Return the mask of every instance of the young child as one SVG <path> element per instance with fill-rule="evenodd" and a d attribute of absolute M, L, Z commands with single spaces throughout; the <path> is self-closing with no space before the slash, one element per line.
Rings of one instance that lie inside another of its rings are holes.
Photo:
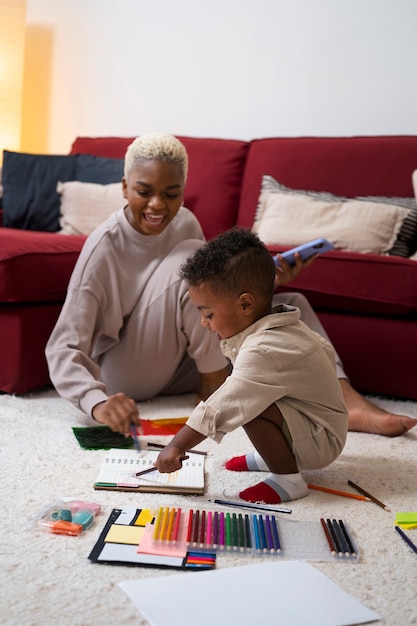
<path fill-rule="evenodd" d="M 233 371 L 223 384 L 205 401 L 201 401 L 193 411 L 186 424 L 160 453 L 155 464 L 160 472 L 172 472 L 179 469 L 186 452 L 208 437 L 220 442 L 225 434 L 242 425 L 256 450 L 252 453 L 226 462 L 226 468 L 235 471 L 270 471 L 265 480 L 241 492 L 240 498 L 252 502 L 279 503 L 307 496 L 308 489 L 300 471 L 326 467 L 339 456 L 345 443 L 348 427 L 348 416 L 335 369 L 333 348 L 325 340 L 300 321 L 300 313 L 297 308 L 281 304 L 271 309 L 275 274 L 275 265 L 269 252 L 255 234 L 243 229 L 232 229 L 211 240 L 193 254 L 180 269 L 181 276 L 188 282 L 190 299 L 201 314 L 201 324 L 220 338 L 223 353 L 233 364 Z"/>

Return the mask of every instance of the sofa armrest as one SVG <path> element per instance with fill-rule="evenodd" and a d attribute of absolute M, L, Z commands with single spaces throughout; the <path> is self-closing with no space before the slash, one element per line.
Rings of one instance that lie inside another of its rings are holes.
<path fill-rule="evenodd" d="M 350 313 L 362 315 L 377 315 L 383 317 L 403 317 L 417 314 L 417 261 L 394 256 L 347 252 L 339 250 L 329 252 L 319 257 L 308 267 L 303 270 L 290 284 L 283 286 L 282 291 L 298 291 L 303 293 L 315 309 L 331 311 L 339 313 Z M 274 254 L 282 249 L 274 247 L 270 252 Z"/>
<path fill-rule="evenodd" d="M 69 280 L 83 244 L 86 238 L 81 236 L 65 235 L 22 230 L 2 227 L 0 231 L 0 303 L 35 302 L 62 302 L 65 297 Z"/>

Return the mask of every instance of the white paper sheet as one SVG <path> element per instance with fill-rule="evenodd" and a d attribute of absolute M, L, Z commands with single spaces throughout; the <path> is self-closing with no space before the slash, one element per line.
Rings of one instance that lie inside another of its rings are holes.
<path fill-rule="evenodd" d="M 184 573 L 157 578 L 124 581 L 118 584 L 152 626 L 212 626 L 216 624 L 228 624 L 274 626 L 281 624 L 288 626 L 299 626 L 304 623 L 313 626 L 349 626 L 366 623 L 381 619 L 379 615 L 359 602 L 310 564 L 299 561 L 270 561 L 265 563 L 200 572 Z"/>

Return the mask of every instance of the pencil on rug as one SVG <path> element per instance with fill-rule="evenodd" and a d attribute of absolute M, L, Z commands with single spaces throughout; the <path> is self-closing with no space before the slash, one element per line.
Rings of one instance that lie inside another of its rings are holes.
<path fill-rule="evenodd" d="M 370 501 L 370 498 L 364 495 L 360 495 L 333 489 L 321 486 L 311 484 L 307 484 L 309 489 L 317 490 L 332 494 L 351 498 L 364 501 Z"/>
<path fill-rule="evenodd" d="M 367 497 L 376 504 L 382 508 L 387 511 L 391 511 L 390 510 L 385 504 L 356 484 L 352 481 L 348 480 L 348 484 L 358 491 L 358 492 Z"/>

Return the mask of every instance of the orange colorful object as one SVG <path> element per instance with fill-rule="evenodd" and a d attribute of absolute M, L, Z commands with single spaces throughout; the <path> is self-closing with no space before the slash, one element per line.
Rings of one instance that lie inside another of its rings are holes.
<path fill-rule="evenodd" d="M 146 436 L 151 435 L 168 436 L 176 434 L 188 420 L 188 417 L 179 417 L 175 418 L 168 418 L 152 420 L 147 420 L 141 419 L 141 435 Z"/>

